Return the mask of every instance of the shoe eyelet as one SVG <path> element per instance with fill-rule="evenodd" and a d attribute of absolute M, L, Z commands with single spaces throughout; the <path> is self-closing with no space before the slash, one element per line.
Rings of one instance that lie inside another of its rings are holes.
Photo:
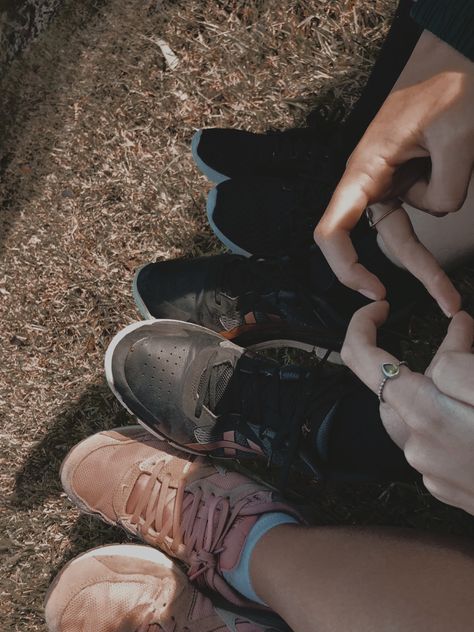
<path fill-rule="evenodd" d="M 147 471 L 155 466 L 157 462 L 155 461 L 145 461 L 140 463 L 139 468 L 140 471 Z"/>

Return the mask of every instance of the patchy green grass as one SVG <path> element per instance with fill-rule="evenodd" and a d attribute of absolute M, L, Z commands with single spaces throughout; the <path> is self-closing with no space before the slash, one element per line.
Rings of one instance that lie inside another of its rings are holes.
<path fill-rule="evenodd" d="M 65 498 L 58 481 L 59 463 L 75 443 L 92 432 L 130 422 L 107 389 L 102 372 L 103 355 L 112 334 L 137 317 L 129 289 L 134 269 L 145 261 L 215 251 L 220 248 L 206 225 L 203 211 L 208 184 L 192 165 L 188 144 L 195 129 L 204 126 L 235 126 L 255 130 L 300 125 L 313 106 L 342 98 L 348 108 L 357 96 L 382 41 L 395 3 L 391 0 L 248 1 L 190 0 L 145 3 L 141 0 L 85 0 L 79 3 L 68 1 L 56 22 L 10 69 L 1 87 L 2 144 L 0 150 L 1 243 L 0 316 L 1 498 L 1 592 L 0 615 L 2 631 L 43 631 L 42 599 L 52 577 L 70 557 L 100 544 L 124 540 L 123 533 L 80 515 Z M 316 486 L 312 494 L 314 519 L 321 523 L 410 525 L 445 532 L 472 534 L 472 522 L 463 514 L 437 503 L 421 490 L 404 486 L 362 488 Z M 413 318 L 408 356 L 423 365 L 442 336 L 446 324 L 433 307 Z M 457 281 L 472 310 L 474 305 L 474 270 L 466 268 L 457 273 Z M 177 69 L 170 71 L 157 44 L 158 36 L 166 40 L 179 59 Z"/>

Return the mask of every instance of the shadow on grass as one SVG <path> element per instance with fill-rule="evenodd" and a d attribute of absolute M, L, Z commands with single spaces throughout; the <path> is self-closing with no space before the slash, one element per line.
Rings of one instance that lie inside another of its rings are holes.
<path fill-rule="evenodd" d="M 69 87 L 76 77 L 77 65 L 81 50 L 80 46 L 81 36 L 100 12 L 106 8 L 111 0 L 84 0 L 78 4 L 71 0 L 61 2 L 52 21 L 39 40 L 33 41 L 11 64 L 5 73 L 0 76 L 0 176 L 5 182 L 0 193 L 0 245 L 7 237 L 26 201 L 35 198 L 43 185 L 43 179 L 51 170 L 50 155 L 56 139 L 49 133 L 63 123 L 59 115 L 51 105 L 57 101 L 60 94 L 67 94 Z M 8 169 L 16 154 L 30 156 L 32 165 L 18 165 L 13 173 L 8 174 Z M 42 122 L 44 129 L 31 128 L 31 117 L 37 126 L 37 112 L 48 108 L 48 116 L 43 115 Z M 80 51 L 67 62 L 65 53 L 73 44 Z M 42 142 L 32 145 L 32 138 L 36 138 L 40 131 L 42 135 Z M 26 177 L 20 170 L 25 168 L 29 174 L 30 167 L 33 175 Z"/>
<path fill-rule="evenodd" d="M 414 485 L 393 483 L 388 485 L 360 484 L 313 483 L 295 478 L 290 481 L 290 497 L 292 489 L 299 498 L 296 502 L 307 506 L 306 514 L 312 524 L 341 525 L 385 525 L 426 529 L 432 532 L 474 536 L 474 519 L 464 512 L 440 503 L 428 494 L 421 484 Z M 61 463 L 71 448 L 83 439 L 98 431 L 133 424 L 133 420 L 115 399 L 105 384 L 95 384 L 88 387 L 77 401 L 58 415 L 45 435 L 31 450 L 16 476 L 14 494 L 10 501 L 14 507 L 20 510 L 36 508 L 49 498 L 58 496 L 62 491 L 59 476 Z M 75 527 L 72 539 L 78 544 L 67 554 L 70 558 L 84 549 L 102 545 L 106 540 L 112 543 L 122 531 L 112 530 L 90 517 L 82 517 Z M 252 474 L 271 482 L 271 473 L 256 466 L 249 465 Z M 304 499 L 300 494 L 304 488 Z"/>
<path fill-rule="evenodd" d="M 57 574 L 70 560 L 91 549 L 112 544 L 119 544 L 129 542 L 139 544 L 139 541 L 128 536 L 123 529 L 105 524 L 97 518 L 92 516 L 81 515 L 73 526 L 67 537 L 71 544 L 63 554 L 61 558 L 51 569 L 50 581 L 52 581 Z"/>
<path fill-rule="evenodd" d="M 62 491 L 59 476 L 59 472 L 62 461 L 72 447 L 88 436 L 99 431 L 133 423 L 129 415 L 117 402 L 105 383 L 89 386 L 75 402 L 56 417 L 43 438 L 34 446 L 16 475 L 14 494 L 11 502 L 17 509 L 27 509 L 39 506 L 47 499 L 59 495 Z"/>
<path fill-rule="evenodd" d="M 387 485 L 367 484 L 342 484 L 322 486 L 315 486 L 313 490 L 308 485 L 307 492 L 311 499 L 307 514 L 309 521 L 315 524 L 337 525 L 384 526 L 410 528 L 441 535 L 474 536 L 474 520 L 472 516 L 461 510 L 449 506 L 437 500 L 429 494 L 421 483 L 412 484 L 406 483 L 392 483 Z"/>

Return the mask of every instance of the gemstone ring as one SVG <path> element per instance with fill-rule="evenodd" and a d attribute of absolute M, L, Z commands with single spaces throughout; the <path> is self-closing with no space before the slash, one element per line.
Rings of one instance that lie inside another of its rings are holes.
<path fill-rule="evenodd" d="M 382 363 L 381 368 L 383 378 L 379 386 L 377 394 L 380 402 L 384 403 L 383 395 L 383 391 L 387 381 L 398 377 L 400 373 L 400 366 L 408 364 L 404 361 L 396 363 Z"/>

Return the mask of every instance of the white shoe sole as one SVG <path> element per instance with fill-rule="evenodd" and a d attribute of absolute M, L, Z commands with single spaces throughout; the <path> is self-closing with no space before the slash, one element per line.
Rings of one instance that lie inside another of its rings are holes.
<path fill-rule="evenodd" d="M 206 164 L 200 157 L 197 150 L 200 142 L 203 130 L 198 130 L 194 135 L 191 142 L 191 151 L 193 159 L 195 163 L 198 168 L 210 181 L 214 183 L 219 184 L 224 181 L 229 179 L 229 177 L 213 169 Z"/>

